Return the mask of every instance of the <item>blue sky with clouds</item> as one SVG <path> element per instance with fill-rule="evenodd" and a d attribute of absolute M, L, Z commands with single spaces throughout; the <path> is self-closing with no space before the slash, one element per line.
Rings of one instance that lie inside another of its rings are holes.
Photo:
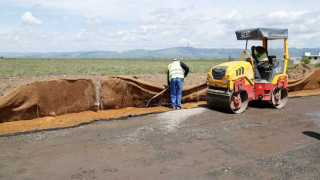
<path fill-rule="evenodd" d="M 234 30 L 255 27 L 289 28 L 289 46 L 300 48 L 307 47 L 320 48 L 320 1 L 316 0 L 303 1 L 299 0 L 283 1 L 274 0 L 266 1 L 248 0 L 244 1 L 234 0 L 229 1 L 211 0 L 94 0 L 0 0 L 0 52 L 35 52 L 109 50 L 119 51 L 133 49 L 154 49 L 183 46 L 189 43 L 191 47 L 206 48 L 243 48 L 243 42 L 236 41 Z"/>

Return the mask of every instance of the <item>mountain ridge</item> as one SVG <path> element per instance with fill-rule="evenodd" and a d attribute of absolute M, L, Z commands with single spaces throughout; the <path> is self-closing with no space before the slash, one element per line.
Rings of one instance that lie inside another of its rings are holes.
<path fill-rule="evenodd" d="M 83 51 L 61 52 L 0 52 L 0 56 L 6 58 L 131 58 L 154 59 L 158 58 L 162 59 L 178 57 L 179 58 L 204 59 L 226 59 L 230 56 L 234 58 L 240 56 L 243 50 L 244 49 L 238 48 L 202 48 L 188 47 L 190 48 L 182 47 L 174 47 L 172 48 L 159 49 L 153 50 L 141 49 L 137 49 L 121 51 Z M 320 52 L 320 48 L 289 48 L 289 53 L 291 57 L 301 57 L 304 51 L 310 51 L 312 55 L 316 55 Z M 269 49 L 269 55 L 275 55 L 278 57 L 283 57 L 283 48 L 278 48 L 276 49 Z"/>

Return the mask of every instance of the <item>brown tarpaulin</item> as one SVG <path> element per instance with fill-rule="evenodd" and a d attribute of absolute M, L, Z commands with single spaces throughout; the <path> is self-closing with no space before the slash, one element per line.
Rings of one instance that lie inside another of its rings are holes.
<path fill-rule="evenodd" d="M 308 90 L 320 89 L 320 70 L 316 70 L 314 71 L 303 78 L 296 80 L 290 80 L 288 83 L 289 92 L 290 91 Z"/>
<path fill-rule="evenodd" d="M 36 82 L 18 87 L 10 93 L 4 96 L 0 97 L 0 122 L 32 119 L 45 116 L 52 116 L 82 111 L 95 110 L 96 92 L 95 83 L 93 79 L 63 79 L 52 81 Z M 115 76 L 113 77 L 104 77 L 100 79 L 100 100 L 101 104 L 100 109 L 114 109 L 128 107 L 144 107 L 149 99 L 168 87 L 163 85 L 151 83 L 124 76 L 119 77 Z M 320 88 L 320 70 L 316 70 L 302 79 L 289 81 L 288 88 L 292 91 L 308 90 Z M 188 86 L 183 87 L 183 95 L 182 102 L 196 102 L 205 100 L 206 83 L 201 83 L 200 85 Z M 160 105 L 170 105 L 170 91 L 168 90 L 151 101 L 149 106 Z"/>
<path fill-rule="evenodd" d="M 134 107 L 145 106 L 150 98 L 154 96 L 166 88 L 168 88 L 163 85 L 151 83 L 144 81 L 138 80 L 131 77 L 125 76 L 116 76 L 112 77 L 104 77 L 100 79 L 101 105 L 101 110 L 108 109 L 114 109 L 128 107 Z M 311 73 L 302 79 L 290 81 L 288 83 L 288 87 L 290 91 L 316 89 L 320 88 L 320 70 L 316 70 Z M 183 87 L 183 96 L 182 101 L 183 103 L 201 101 L 205 100 L 206 82 L 198 85 L 188 86 Z M 150 105 L 170 104 L 170 90 L 167 90 L 161 95 L 151 101 Z"/>
<path fill-rule="evenodd" d="M 94 110 L 94 106 L 96 95 L 94 79 L 63 79 L 61 80 L 48 81 L 40 82 L 36 82 L 20 86 L 5 96 L 0 97 L 0 122 L 5 122 L 9 121 L 33 119 L 39 117 L 48 116 L 52 116 L 69 113 L 78 112 L 89 110 Z"/>
<path fill-rule="evenodd" d="M 111 109 L 129 107 L 133 107 L 146 106 L 148 100 L 166 88 L 164 85 L 156 84 L 143 81 L 126 76 L 122 76 L 118 77 L 117 76 L 113 77 L 104 77 L 100 79 L 100 83 L 101 101 L 101 109 Z M 190 102 L 195 102 L 205 100 L 205 93 L 206 85 L 207 84 L 203 83 L 198 85 L 188 86 L 183 87 L 183 96 L 182 101 L 183 103 Z M 150 105 L 160 105 L 170 104 L 170 90 L 168 90 L 151 101 Z"/>

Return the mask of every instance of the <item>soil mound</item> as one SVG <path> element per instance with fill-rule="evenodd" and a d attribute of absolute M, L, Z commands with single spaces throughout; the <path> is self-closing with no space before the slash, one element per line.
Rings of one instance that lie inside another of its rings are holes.
<path fill-rule="evenodd" d="M 288 83 L 288 87 L 290 91 L 308 90 L 312 90 L 319 89 L 320 87 L 320 69 L 316 70 L 315 70 L 310 73 L 306 75 L 302 78 L 294 80 L 289 80 Z"/>
<path fill-rule="evenodd" d="M 163 85 L 152 83 L 145 81 L 140 80 L 127 76 L 116 76 L 112 77 L 104 77 L 100 79 L 101 105 L 101 110 L 110 109 L 115 109 L 129 107 L 145 107 L 149 99 L 168 87 Z M 207 84 L 203 83 L 198 85 L 188 86 L 183 87 L 183 93 L 182 101 L 183 103 L 190 102 L 194 102 L 201 101 L 205 100 L 205 93 L 206 85 Z M 170 91 L 168 90 L 162 94 L 157 97 L 150 102 L 149 106 L 160 105 L 166 105 L 170 104 Z"/>
<path fill-rule="evenodd" d="M 99 107 L 101 110 L 110 109 L 116 109 L 128 107 L 144 107 L 150 98 L 154 96 L 166 88 L 166 86 L 136 79 L 128 76 L 124 76 L 120 77 L 104 77 L 100 79 L 100 92 L 96 92 L 96 87 L 94 79 L 66 79 L 40 82 L 36 82 L 20 86 L 7 95 L 0 97 L 0 122 L 4 122 L 33 119 L 46 116 L 53 116 L 84 111 L 97 110 L 97 102 L 101 102 L 101 106 Z M 183 103 L 192 102 L 196 102 L 205 100 L 205 91 L 206 87 L 205 82 L 201 84 L 192 86 L 187 86 L 183 88 L 183 96 L 182 101 Z M 170 91 L 168 90 L 151 101 L 149 105 L 151 106 L 158 105 L 165 105 L 170 103 Z M 98 101 L 96 94 L 100 95 Z"/>
<path fill-rule="evenodd" d="M 37 118 L 39 117 L 59 115 L 68 113 L 79 112 L 89 110 L 94 110 L 94 105 L 96 98 L 95 84 L 93 79 L 64 79 L 60 80 L 48 81 L 40 82 L 36 82 L 20 86 L 7 95 L 0 97 L 0 122 L 5 122 L 19 120 L 25 120 Z"/>
<path fill-rule="evenodd" d="M 293 80 L 300 79 L 304 77 L 312 72 L 312 70 L 308 65 L 303 62 L 301 62 L 301 63 L 297 65 L 293 68 L 288 68 L 287 72 L 289 80 Z"/>
<path fill-rule="evenodd" d="M 100 78 L 100 85 L 96 93 L 96 82 L 92 79 L 65 79 L 32 83 L 20 86 L 8 94 L 0 97 L 0 122 L 34 119 L 35 118 L 47 116 L 53 116 L 70 113 L 97 110 L 98 105 L 97 101 L 101 103 L 99 109 L 103 110 L 110 109 L 116 109 L 130 107 L 145 107 L 149 99 L 168 87 L 160 84 L 152 83 L 127 76 L 114 76 L 110 77 L 104 77 Z M 320 89 L 320 70 L 316 70 L 300 79 L 292 80 L 288 81 L 288 87 L 290 91 L 311 90 Z M 192 85 L 183 87 L 183 92 L 182 103 L 205 101 L 206 82 L 196 85 Z M 168 90 L 162 94 L 155 98 L 150 102 L 149 106 L 170 105 L 170 91 Z M 308 73 L 307 67 L 302 64 L 294 68 L 304 73 Z"/>

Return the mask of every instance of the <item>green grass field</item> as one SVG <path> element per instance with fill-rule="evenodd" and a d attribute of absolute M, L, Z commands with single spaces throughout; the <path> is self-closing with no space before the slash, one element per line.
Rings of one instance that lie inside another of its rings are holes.
<path fill-rule="evenodd" d="M 151 74 L 162 73 L 166 73 L 167 66 L 172 60 L 150 59 L 45 59 L 23 58 L 19 58 L 17 59 L 0 59 L 0 76 L 21 75 L 45 75 L 56 74 L 75 75 L 92 74 L 115 75 Z M 209 69 L 211 67 L 226 61 L 227 60 L 181 60 L 189 66 L 191 73 L 206 73 Z"/>
<path fill-rule="evenodd" d="M 0 59 L 0 76 L 23 75 L 47 75 L 54 74 L 77 75 L 91 74 L 114 75 L 120 75 L 149 74 L 166 73 L 167 66 L 172 60 L 154 59 L 46 59 L 24 58 L 19 58 L 17 59 Z M 181 60 L 189 66 L 191 73 L 204 73 L 208 72 L 209 68 L 216 65 L 228 61 L 226 60 Z M 289 60 L 288 66 L 294 66 Z"/>

